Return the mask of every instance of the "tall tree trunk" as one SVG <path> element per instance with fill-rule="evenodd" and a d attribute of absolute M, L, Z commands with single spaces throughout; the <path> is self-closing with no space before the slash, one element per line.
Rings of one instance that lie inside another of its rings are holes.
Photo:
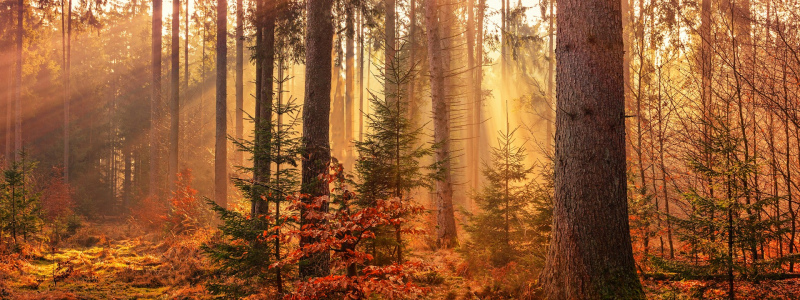
<path fill-rule="evenodd" d="M 358 124 L 359 132 L 359 142 L 363 141 L 363 137 L 364 129 L 363 131 L 364 103 L 364 66 L 365 62 L 364 55 L 364 42 L 363 19 L 363 13 L 359 13 L 359 28 L 358 32 L 359 36 L 359 99 L 359 126 Z M 365 63 L 369 63 L 369 59 L 367 59 Z"/>
<path fill-rule="evenodd" d="M 354 163 L 354 154 L 351 146 L 354 136 L 354 111 L 353 107 L 354 101 L 354 93 L 355 61 L 354 57 L 355 53 L 355 29 L 354 18 L 355 8 L 353 4 L 346 4 L 346 26 L 345 30 L 346 48 L 345 62 L 346 66 L 345 101 L 345 140 L 344 147 L 346 155 L 344 158 L 346 170 L 352 170 Z"/>
<path fill-rule="evenodd" d="M 9 63 L 8 73 L 6 75 L 8 76 L 7 80 L 3 81 L 7 83 L 7 87 L 6 112 L 6 123 L 5 121 L 6 130 L 5 134 L 6 136 L 5 155 L 5 159 L 6 167 L 9 166 L 12 159 L 12 141 L 14 133 L 12 123 L 12 113 L 13 109 L 12 107 L 15 82 L 14 81 L 14 71 L 12 65 L 14 63 Z"/>
<path fill-rule="evenodd" d="M 313 197 L 325 196 L 329 194 L 327 181 L 318 180 L 318 175 L 327 174 L 330 160 L 329 125 L 331 81 L 331 68 L 334 27 L 333 26 L 333 0 L 308 0 L 306 6 L 307 12 L 306 51 L 305 94 L 303 109 L 303 132 L 302 145 L 305 150 L 304 157 L 302 161 L 302 192 L 310 197 L 303 200 L 311 202 Z M 320 253 L 309 257 L 305 257 L 300 265 L 299 272 L 300 277 L 316 277 L 325 276 L 330 273 L 329 264 L 330 257 L 328 253 Z M 300 241 L 300 247 L 316 242 L 315 238 L 303 237 Z M 305 211 L 301 211 L 301 225 L 311 222 L 305 218 Z M 327 202 L 320 209 L 327 212 Z"/>
<path fill-rule="evenodd" d="M 161 96 L 161 68 L 162 26 L 162 0 L 153 0 L 152 33 L 152 63 L 151 67 L 152 75 L 152 91 L 150 107 L 150 140 L 149 157 L 150 161 L 149 180 L 149 196 L 153 197 L 156 195 L 158 168 L 159 164 L 158 159 L 158 151 L 159 139 L 158 134 L 159 108 Z"/>
<path fill-rule="evenodd" d="M 64 112 L 64 129 L 63 169 L 63 182 L 68 185 L 69 181 L 70 131 L 70 116 L 71 88 L 71 38 L 72 24 L 71 19 L 72 9 L 72 0 L 68 1 L 66 28 L 67 26 L 65 49 L 65 59 L 64 63 L 65 69 L 64 75 L 65 79 Z M 64 29 L 64 20 L 63 8 L 62 11 L 62 32 Z"/>
<path fill-rule="evenodd" d="M 425 14 L 428 34 L 427 38 L 428 44 L 428 55 L 429 63 L 434 135 L 434 143 L 440 147 L 436 147 L 435 160 L 440 163 L 443 170 L 442 178 L 437 179 L 436 184 L 437 226 L 437 242 L 439 247 L 444 248 L 454 247 L 457 242 L 454 213 L 452 198 L 453 194 L 451 170 L 451 164 L 449 159 L 450 145 L 450 114 L 445 84 L 444 56 L 443 52 L 449 50 L 444 48 L 444 43 L 441 37 L 444 31 L 440 23 L 439 6 L 437 0 L 426 0 Z"/>
<path fill-rule="evenodd" d="M 271 166 L 272 117 L 274 93 L 273 94 L 274 80 L 275 50 L 275 0 L 269 0 L 264 2 L 263 11 L 260 12 L 259 21 L 263 22 L 262 32 L 263 38 L 263 43 L 259 49 L 261 58 L 261 79 L 260 100 L 257 113 L 258 117 L 256 135 L 257 135 L 254 153 L 254 165 L 257 166 L 254 171 L 254 177 L 256 181 L 263 184 L 270 180 Z M 263 190 L 258 187 L 253 194 L 254 214 L 262 214 L 268 212 L 267 203 L 261 199 Z"/>
<path fill-rule="evenodd" d="M 417 51 L 417 42 L 416 38 L 417 32 L 417 0 L 409 0 L 409 24 L 408 38 L 409 52 L 409 63 L 411 67 L 411 75 L 407 83 L 408 87 L 407 96 L 408 100 L 408 118 L 413 124 L 416 112 L 416 81 Z"/>
<path fill-rule="evenodd" d="M 24 26 L 23 22 L 24 16 L 24 0 L 19 0 L 17 4 L 18 5 L 17 18 L 16 45 L 16 66 L 15 75 L 16 79 L 15 100 L 15 161 L 20 161 L 21 157 L 22 141 L 22 130 L 21 109 L 22 102 L 21 98 L 22 88 L 22 66 L 23 62 L 22 55 Z"/>
<path fill-rule="evenodd" d="M 235 128 L 235 139 L 241 141 L 243 137 L 243 101 L 244 97 L 243 82 L 243 67 L 244 63 L 243 52 L 243 0 L 237 0 L 236 21 L 237 22 L 235 35 L 236 41 L 236 60 L 235 91 L 236 95 Z M 234 156 L 234 162 L 239 166 L 243 166 L 243 155 L 242 151 L 235 151 Z"/>
<path fill-rule="evenodd" d="M 548 59 L 547 80 L 547 92 L 546 99 L 547 103 L 546 108 L 546 141 L 545 148 L 548 155 L 551 153 L 553 141 L 553 125 L 555 120 L 553 119 L 554 105 L 553 101 L 554 99 L 554 66 L 555 62 L 554 41 L 555 34 L 554 29 L 555 16 L 554 5 L 555 0 L 549 0 L 548 33 Z M 627 75 L 627 64 L 624 69 Z M 621 0 L 624 2 L 629 0 Z M 627 53 L 624 57 L 628 57 Z"/>
<path fill-rule="evenodd" d="M 385 83 L 385 96 L 389 99 L 396 99 L 398 96 L 398 86 L 399 82 L 393 82 L 397 79 L 391 74 L 396 74 L 396 70 L 399 66 L 395 66 L 396 42 L 396 0 L 384 0 L 384 7 L 386 15 L 385 20 L 385 35 L 384 39 L 385 53 L 384 69 Z"/>
<path fill-rule="evenodd" d="M 227 163 L 227 68 L 227 0 L 217 0 L 217 30 L 216 53 L 216 121 L 215 144 L 215 200 L 217 204 L 223 207 L 227 207 L 228 170 Z"/>
<path fill-rule="evenodd" d="M 562 0 L 557 3 L 557 37 L 562 48 L 557 54 L 557 97 L 555 163 L 555 189 L 553 235 L 541 281 L 546 299 L 644 299 L 644 294 L 636 273 L 631 244 L 626 193 L 625 125 L 624 118 L 623 47 L 620 2 L 593 0 Z"/>
<path fill-rule="evenodd" d="M 177 179 L 178 167 L 179 145 L 180 95 L 180 58 L 180 12 L 181 8 L 180 4 L 180 0 L 172 0 L 173 4 L 172 21 L 171 68 L 171 90 L 170 113 L 170 129 L 169 138 L 170 142 L 169 151 L 169 172 L 168 176 L 169 180 L 168 185 L 171 191 L 175 191 Z"/>
<path fill-rule="evenodd" d="M 189 4 L 190 0 L 185 0 L 185 24 L 184 22 L 185 27 L 184 56 L 184 67 L 183 96 L 184 106 L 190 100 L 189 89 L 190 74 L 189 69 L 189 45 L 190 41 L 189 20 L 190 19 Z M 183 150 L 182 160 L 187 160 L 189 156 L 189 151 L 193 146 L 189 145 L 188 140 L 188 136 L 186 130 L 184 130 L 182 141 L 186 144 L 184 145 Z"/>
<path fill-rule="evenodd" d="M 472 151 L 474 152 L 473 156 L 476 162 L 481 161 L 481 151 L 483 143 L 482 136 L 482 109 L 483 91 L 482 87 L 483 75 L 483 45 L 484 25 L 486 6 L 486 0 L 479 0 L 479 4 L 477 20 L 476 55 L 476 63 L 474 93 L 476 96 L 474 105 L 475 119 L 474 129 L 476 144 Z M 473 173 L 473 180 L 476 186 L 480 186 L 480 171 Z"/>
<path fill-rule="evenodd" d="M 466 157 L 467 179 L 469 182 L 469 186 L 473 191 L 478 188 L 474 173 L 479 172 L 479 161 L 472 150 L 477 146 L 477 142 L 475 128 L 473 124 L 477 123 L 475 107 L 472 103 L 476 102 L 479 95 L 473 90 L 467 90 L 467 138 Z M 466 82 L 468 87 L 474 86 L 475 76 L 475 14 L 474 10 L 475 0 L 467 0 L 467 19 L 466 32 L 467 54 L 467 74 Z M 468 211 L 472 211 L 472 197 L 468 197 L 466 206 Z"/>

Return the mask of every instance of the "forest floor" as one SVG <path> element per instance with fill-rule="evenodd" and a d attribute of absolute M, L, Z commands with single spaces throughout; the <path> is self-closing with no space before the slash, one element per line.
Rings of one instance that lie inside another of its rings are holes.
<path fill-rule="evenodd" d="M 63 243 L 63 247 L 54 249 L 42 247 L 26 249 L 22 255 L 0 255 L 0 299 L 211 299 L 204 286 L 209 270 L 208 262 L 203 257 L 200 245 L 211 236 L 211 231 L 201 230 L 188 237 L 167 237 L 152 235 L 129 236 L 124 233 L 130 231 L 123 225 L 116 224 L 100 225 L 93 224 Z M 426 262 L 434 266 L 436 271 L 423 276 L 420 283 L 431 291 L 424 299 L 510 299 L 508 291 L 509 281 L 518 283 L 510 285 L 518 289 L 529 289 L 531 284 L 519 283 L 524 279 L 514 278 L 513 272 L 489 272 L 481 276 L 472 275 L 463 269 L 464 261 L 460 254 L 449 251 L 419 251 L 413 255 L 425 258 Z M 728 282 L 688 280 L 679 281 L 643 280 L 649 299 L 727 299 Z M 741 281 L 736 282 L 737 299 L 775 300 L 780 299 L 800 299 L 800 279 L 764 280 L 757 283 Z"/>

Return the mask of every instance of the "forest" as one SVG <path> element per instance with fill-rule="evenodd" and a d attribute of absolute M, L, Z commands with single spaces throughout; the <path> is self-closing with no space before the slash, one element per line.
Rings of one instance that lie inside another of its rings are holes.
<path fill-rule="evenodd" d="M 649 299 L 800 299 L 800 236 L 800 2 L 779 0 L 57 0 L 1 0 L 0 5 L 0 275 L 0 299 L 544 299 L 548 300 Z"/>

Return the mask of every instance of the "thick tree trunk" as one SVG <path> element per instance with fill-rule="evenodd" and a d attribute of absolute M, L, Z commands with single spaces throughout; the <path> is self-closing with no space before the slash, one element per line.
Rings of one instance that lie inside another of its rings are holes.
<path fill-rule="evenodd" d="M 435 201 L 437 208 L 437 242 L 439 247 L 446 248 L 454 247 L 457 242 L 453 204 L 452 200 L 453 190 L 452 186 L 451 165 L 449 158 L 450 146 L 450 115 L 445 83 L 445 73 L 443 62 L 445 58 L 443 52 L 448 50 L 444 48 L 443 42 L 441 37 L 444 31 L 440 23 L 438 0 L 426 0 L 425 14 L 428 31 L 428 54 L 430 73 L 432 106 L 434 134 L 434 142 L 437 146 L 434 160 L 441 163 L 443 174 L 436 182 L 436 190 Z"/>
<path fill-rule="evenodd" d="M 223 207 L 227 206 L 228 171 L 227 166 L 227 71 L 227 0 L 218 0 L 217 11 L 217 32 L 216 55 L 216 121 L 215 144 L 215 200 L 217 204 Z"/>
<path fill-rule="evenodd" d="M 235 91 L 236 95 L 235 128 L 235 139 L 241 141 L 243 137 L 243 101 L 244 97 L 243 82 L 243 67 L 244 63 L 243 52 L 243 0 L 237 0 L 236 22 L 237 22 L 235 35 L 236 41 L 236 64 Z M 235 151 L 234 156 L 234 163 L 240 166 L 243 166 L 243 155 L 242 151 Z"/>
<path fill-rule="evenodd" d="M 557 52 L 557 99 L 555 159 L 555 193 L 553 235 L 541 281 L 546 299 L 645 299 L 635 269 L 629 229 L 626 190 L 625 128 L 624 117 L 623 47 L 620 2 L 593 0 L 562 0 L 557 3 L 558 14 L 557 25 L 559 48 Z"/>
<path fill-rule="evenodd" d="M 330 160 L 329 125 L 331 80 L 331 66 L 334 28 L 332 10 L 334 0 L 307 0 L 307 7 L 305 98 L 303 108 L 303 132 L 302 145 L 305 150 L 302 166 L 302 192 L 312 197 L 324 196 L 329 194 L 327 181 L 322 181 L 317 178 L 321 174 L 327 174 Z M 329 266 L 330 257 L 328 253 L 321 253 L 303 259 L 300 265 L 299 273 L 300 277 L 316 277 L 328 275 L 330 271 Z M 314 238 L 305 237 L 300 240 L 300 247 L 315 242 Z M 308 224 L 308 220 L 303 216 L 300 224 Z M 323 204 L 322 210 L 327 210 L 327 204 Z M 307 198 L 303 201 L 311 201 L 314 199 Z"/>
<path fill-rule="evenodd" d="M 152 33 L 152 63 L 151 67 L 152 75 L 152 80 L 151 84 L 152 91 L 150 107 L 150 138 L 149 157 L 150 161 L 149 180 L 149 196 L 153 197 L 156 195 L 158 167 L 158 145 L 159 141 L 157 125 L 158 123 L 158 113 L 161 96 L 161 65 L 162 23 L 162 0 L 153 0 Z"/>
<path fill-rule="evenodd" d="M 171 191 L 175 191 L 178 171 L 179 142 L 180 102 L 180 58 L 180 8 L 180 0 L 172 0 L 173 4 L 172 22 L 171 67 L 171 90 L 170 113 L 169 154 L 169 172 L 168 176 L 169 180 L 168 185 Z"/>

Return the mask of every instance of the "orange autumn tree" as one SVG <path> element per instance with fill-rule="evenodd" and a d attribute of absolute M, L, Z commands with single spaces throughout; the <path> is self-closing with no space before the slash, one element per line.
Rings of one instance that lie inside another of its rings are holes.
<path fill-rule="evenodd" d="M 305 211 L 305 218 L 312 221 L 299 228 L 286 228 L 285 232 L 279 236 L 270 236 L 286 241 L 303 237 L 312 239 L 316 241 L 293 251 L 270 267 L 282 267 L 300 262 L 302 258 L 325 252 L 330 253 L 331 276 L 308 278 L 296 284 L 294 292 L 283 299 L 300 300 L 325 299 L 331 298 L 364 299 L 377 296 L 383 299 L 404 299 L 417 297 L 426 294 L 427 290 L 412 283 L 413 276 L 426 268 L 423 264 L 416 262 L 397 263 L 385 266 L 370 265 L 374 258 L 359 246 L 361 242 L 375 237 L 375 230 L 381 227 L 390 226 L 403 228 L 403 233 L 408 236 L 419 235 L 422 231 L 403 227 L 409 221 L 409 217 L 423 212 L 423 207 L 399 199 L 379 200 L 372 206 L 360 207 L 354 204 L 357 195 L 347 188 L 341 165 L 330 167 L 331 173 L 321 175 L 321 179 L 335 184 L 331 196 L 318 197 L 308 202 L 300 201 L 307 195 L 289 196 L 293 204 L 288 208 L 293 211 Z M 331 209 L 326 212 L 319 210 L 327 205 Z"/>
<path fill-rule="evenodd" d="M 197 229 L 202 223 L 204 213 L 203 208 L 197 197 L 197 190 L 191 187 L 193 179 L 190 169 L 186 168 L 177 174 L 176 187 L 172 197 L 169 200 L 170 205 L 165 216 L 162 217 L 171 231 L 176 234 L 188 233 Z"/>

